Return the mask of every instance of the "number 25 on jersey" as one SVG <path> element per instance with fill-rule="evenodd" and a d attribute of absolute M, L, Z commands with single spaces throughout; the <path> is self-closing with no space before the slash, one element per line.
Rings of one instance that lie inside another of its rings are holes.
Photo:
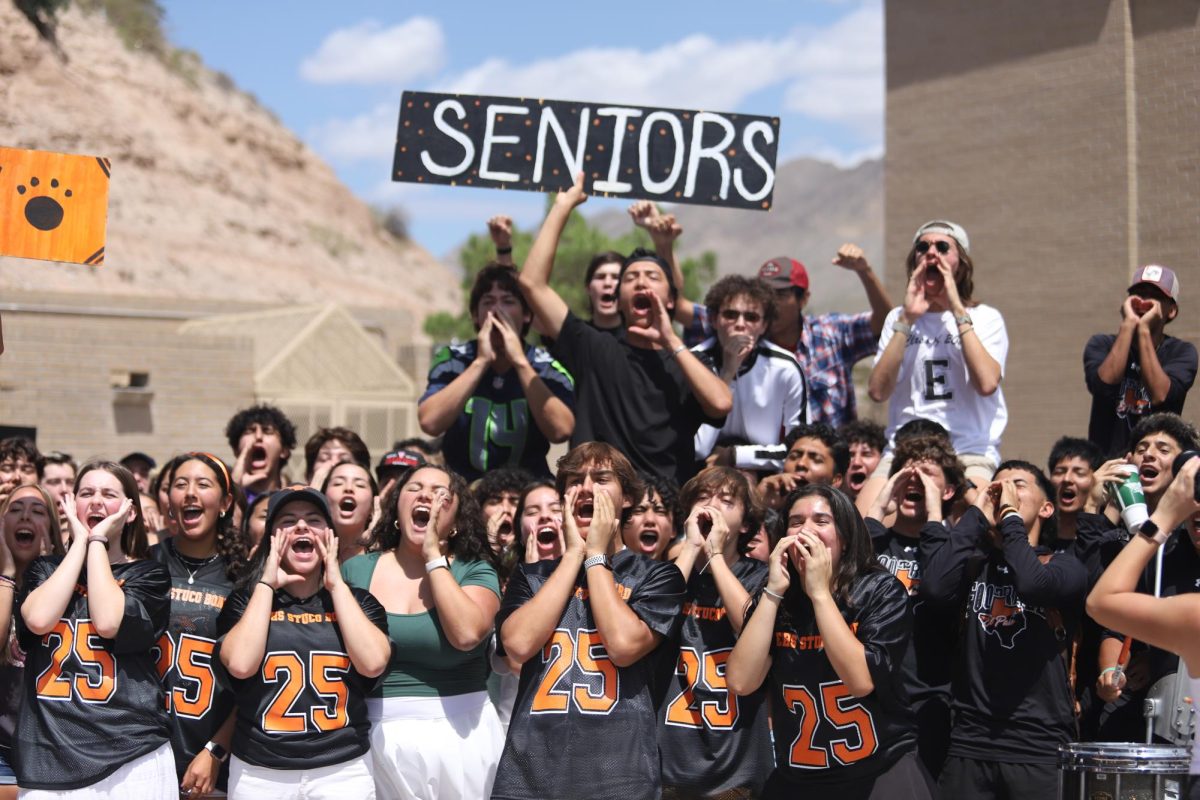
<path fill-rule="evenodd" d="M 39 700 L 70 701 L 73 695 L 84 703 L 100 704 L 107 703 L 116 691 L 116 657 L 105 649 L 91 621 L 87 619 L 76 620 L 62 619 L 43 636 L 43 644 L 51 648 L 51 662 L 35 679 L 36 694 Z M 73 653 L 79 668 L 72 677 L 64 673 L 64 664 Z"/>

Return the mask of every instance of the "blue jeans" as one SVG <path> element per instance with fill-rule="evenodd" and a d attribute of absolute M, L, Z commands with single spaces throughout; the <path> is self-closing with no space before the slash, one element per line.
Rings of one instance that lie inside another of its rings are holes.
<path fill-rule="evenodd" d="M 15 774 L 11 767 L 8 759 L 11 751 L 7 748 L 0 748 L 0 786 L 11 785 L 17 785 L 17 780 Z"/>

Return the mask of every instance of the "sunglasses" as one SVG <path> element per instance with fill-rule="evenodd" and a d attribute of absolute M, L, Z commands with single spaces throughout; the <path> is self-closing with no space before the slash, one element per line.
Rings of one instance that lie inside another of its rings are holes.
<path fill-rule="evenodd" d="M 755 324 L 761 321 L 763 317 L 761 313 L 754 311 L 741 311 L 733 309 L 725 309 L 721 311 L 721 318 L 728 322 L 736 322 L 739 318 L 744 318 L 747 324 Z"/>
<path fill-rule="evenodd" d="M 928 252 L 931 247 L 935 247 L 938 253 L 945 255 L 949 253 L 951 246 L 949 242 L 943 241 L 938 241 L 934 243 L 926 241 L 920 241 L 915 245 L 915 249 L 918 254 L 923 255 Z"/>

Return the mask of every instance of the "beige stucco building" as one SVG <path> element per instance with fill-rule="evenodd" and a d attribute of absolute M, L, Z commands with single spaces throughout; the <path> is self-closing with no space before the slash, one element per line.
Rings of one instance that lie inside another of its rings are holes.
<path fill-rule="evenodd" d="M 335 304 L 270 308 L 154 298 L 99 297 L 61 294 L 8 293 L 0 303 L 6 353 L 0 358 L 0 425 L 34 428 L 41 450 L 65 450 L 81 461 L 94 457 L 116 458 L 137 449 L 162 460 L 184 450 L 207 450 L 233 460 L 223 429 L 235 411 L 259 401 L 279 405 L 295 423 L 300 444 L 319 426 L 345 425 L 359 431 L 374 455 L 384 453 L 395 439 L 416 435 L 415 400 L 423 387 L 429 346 L 412 345 L 412 320 L 406 314 L 378 309 L 347 309 Z"/>
<path fill-rule="evenodd" d="M 887 281 L 894 298 L 903 298 L 903 261 L 916 226 L 932 218 L 951 218 L 967 228 L 976 264 L 976 298 L 1002 310 L 1011 343 L 1004 388 L 1011 416 L 1001 454 L 1044 463 L 1053 440 L 1062 434 L 1086 435 L 1090 399 L 1083 382 L 1082 351 L 1090 333 L 1117 331 L 1120 305 L 1132 271 L 1140 264 L 1157 263 L 1174 267 L 1182 283 L 1180 314 L 1167 333 L 1200 342 L 1200 4 L 1192 0 L 1062 0 L 1054 2 L 964 2 L 960 0 L 898 0 L 886 4 L 887 121 L 885 162 Z M 1187 419 L 1200 420 L 1200 390 L 1195 390 L 1184 411 Z"/>

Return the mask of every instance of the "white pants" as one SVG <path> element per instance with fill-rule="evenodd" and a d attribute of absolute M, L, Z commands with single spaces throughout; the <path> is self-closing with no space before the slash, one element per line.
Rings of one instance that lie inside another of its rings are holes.
<path fill-rule="evenodd" d="M 368 711 L 372 724 L 371 740 L 376 790 L 379 797 L 389 800 L 476 800 L 489 797 L 504 744 L 504 732 L 486 691 L 448 697 L 368 699 Z"/>
<path fill-rule="evenodd" d="M 24 789 L 18 795 L 19 800 L 106 800 L 177 800 L 179 796 L 179 784 L 176 772 L 173 752 L 170 743 L 165 743 L 154 751 L 125 764 L 107 778 L 84 788 L 65 790 Z"/>
<path fill-rule="evenodd" d="M 356 759 L 325 767 L 300 770 L 275 769 L 248 764 L 235 756 L 231 756 L 228 795 L 233 800 L 368 800 L 375 800 L 376 794 L 371 772 L 372 753 L 368 752 Z"/>

